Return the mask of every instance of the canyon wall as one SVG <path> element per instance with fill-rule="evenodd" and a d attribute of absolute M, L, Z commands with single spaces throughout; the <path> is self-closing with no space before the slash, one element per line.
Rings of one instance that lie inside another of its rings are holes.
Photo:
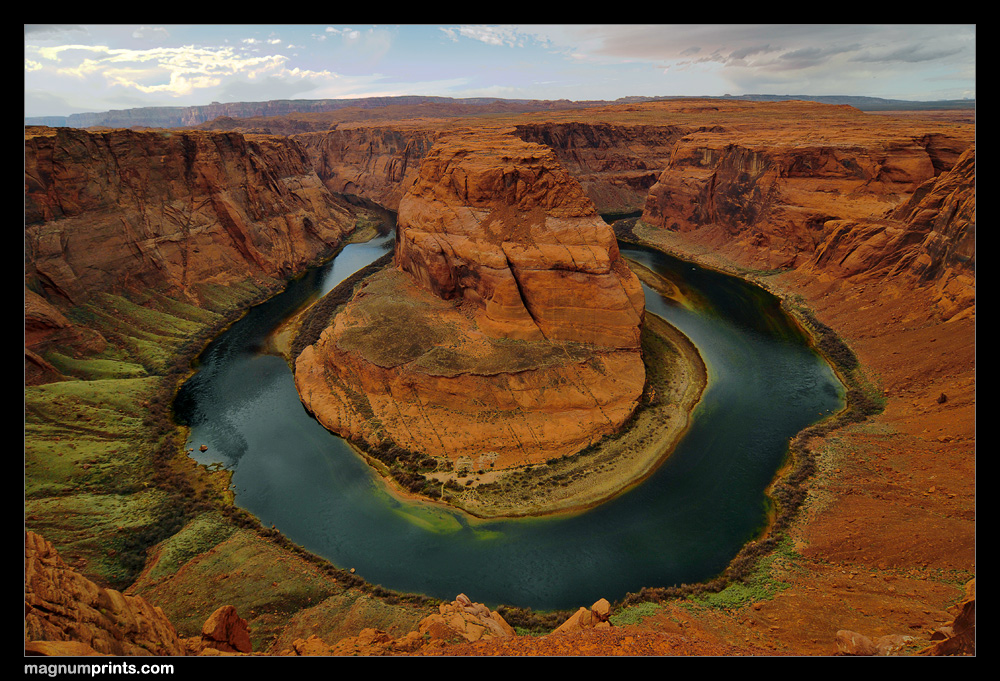
<path fill-rule="evenodd" d="M 526 141 L 543 144 L 553 149 L 560 163 L 581 185 L 600 213 L 627 213 L 642 210 L 649 190 L 669 161 L 673 145 L 689 130 L 675 125 L 641 125 L 572 122 L 568 123 L 542 123 L 516 125 L 515 134 Z"/>
<path fill-rule="evenodd" d="M 779 596 L 705 617 L 678 607 L 656 620 L 657 626 L 690 627 L 802 654 L 830 654 L 832 635 L 842 626 L 877 634 L 907 631 L 923 635 L 957 597 L 955 584 L 975 573 L 975 127 L 866 116 L 848 108 L 715 102 L 657 103 L 586 115 L 505 125 L 523 138 L 547 142 L 602 211 L 628 205 L 653 175 L 640 234 L 650 242 L 695 260 L 736 270 L 808 305 L 848 343 L 875 379 L 884 414 L 816 444 L 809 502 L 789 535 L 795 548 L 789 568 L 775 573 L 788 587 Z M 105 339 L 71 323 L 63 313 L 97 291 L 147 285 L 197 297 L 197 283 L 282 276 L 336 242 L 352 219 L 330 191 L 357 190 L 400 208 L 444 122 L 358 127 L 284 140 L 221 133 L 25 130 L 25 278 L 25 343 L 60 335 L 98 351 Z M 589 399 L 591 419 L 626 413 L 640 377 L 627 348 L 599 348 L 575 341 L 524 340 L 565 328 L 555 310 L 532 309 L 530 280 L 516 278 L 535 255 L 516 238 L 482 243 L 435 234 L 407 216 L 409 271 L 395 268 L 359 291 L 337 337 L 331 330 L 313 374 L 315 395 L 331 396 L 336 367 L 346 367 L 363 386 L 326 399 L 350 436 L 380 442 L 398 413 L 418 424 L 412 438 L 439 447 L 438 435 L 482 438 L 480 423 L 516 422 L 533 404 L 513 400 L 535 394 L 579 408 Z M 61 503 L 96 495 L 95 460 L 112 468 L 107 480 L 129 480 L 138 464 L 142 481 L 153 480 L 153 464 L 123 457 L 150 449 L 148 443 L 122 437 L 102 458 L 70 448 L 66 432 L 79 432 L 80 415 L 69 409 L 62 423 L 46 411 L 26 416 L 26 490 L 50 483 L 39 461 L 63 475 L 51 498 Z M 492 228 L 540 225 L 535 206 L 494 207 L 495 217 L 452 198 L 446 209 Z M 208 615 L 217 604 L 218 581 L 191 579 L 153 601 Z M 54 528 L 68 519 L 106 519 L 106 507 L 48 505 L 31 497 L 25 505 L 28 524 Z M 436 194 L 461 195 L 470 187 L 458 163 L 440 166 L 449 182 L 417 190 L 412 201 L 418 215 L 447 214 Z M 548 433 L 530 424 L 490 449 L 509 453 L 477 465 L 524 461 L 517 449 Z M 95 529 L 72 527 L 60 541 L 137 534 L 135 526 L 110 520 Z M 484 379 L 514 367 L 518 378 L 557 366 L 545 382 L 505 380 L 484 390 Z M 115 543 L 73 548 L 94 573 Z M 258 594 L 259 583 L 289 583 L 298 570 L 231 586 L 234 592 Z M 517 194 L 519 172 L 502 172 L 485 184 Z M 148 402 L 130 399 L 138 433 L 147 433 Z M 461 343 L 436 341 L 449 328 L 473 329 Z M 550 414 L 538 419 L 558 430 L 580 419 L 570 410 L 565 422 Z M 417 387 L 450 406 L 450 413 L 415 398 Z M 387 348 L 364 336 L 360 325 L 373 321 Z M 601 395 L 627 396 L 602 414 Z M 494 258 L 500 267 L 469 266 L 473 256 Z M 233 566 L 261 553 L 257 545 L 233 558 Z M 274 550 L 265 562 L 276 565 L 291 554 Z M 418 356 L 404 377 L 397 359 Z M 610 247 L 592 262 L 615 262 Z M 108 422 L 131 422 L 115 411 Z M 115 502 L 129 498 L 113 486 Z M 38 429 L 54 422 L 66 431 Z M 318 153 L 328 135 L 332 150 Z"/>
<path fill-rule="evenodd" d="M 416 179 L 421 161 L 433 143 L 438 133 L 436 129 L 414 124 L 397 124 L 384 126 L 339 127 L 328 132 L 297 135 L 295 138 L 309 154 L 316 173 L 328 190 L 335 193 L 359 195 L 392 210 L 397 210 L 400 200 Z"/>
<path fill-rule="evenodd" d="M 365 281 L 352 302 L 336 316 L 317 341 L 302 352 L 296 361 L 296 384 L 305 405 L 327 428 L 380 447 L 391 441 L 408 450 L 456 461 L 464 457 L 483 459 L 476 465 L 501 468 L 539 461 L 578 450 L 620 427 L 636 408 L 645 384 L 639 337 L 645 307 L 640 285 L 619 255 L 614 236 L 580 188 L 559 165 L 550 149 L 506 135 L 474 131 L 444 135 L 424 158 L 418 180 L 400 203 L 394 267 Z"/>
<path fill-rule="evenodd" d="M 943 320 L 950 320 L 963 313 L 971 313 L 975 303 L 976 197 L 975 146 L 965 152 L 951 169 L 920 184 L 908 200 L 882 220 L 838 220 L 827 222 L 828 235 L 816 250 L 807 268 L 831 274 L 839 278 L 882 276 L 911 279 L 915 286 L 932 284 L 932 303 Z"/>
<path fill-rule="evenodd" d="M 968 307 L 974 297 L 975 187 L 974 138 L 959 127 L 947 134 L 914 126 L 910 131 L 887 119 L 869 116 L 867 131 L 857 116 L 845 111 L 827 125 L 841 128 L 838 135 L 826 132 L 818 120 L 813 131 L 762 127 L 756 134 L 727 125 L 683 135 L 674 147 L 668 163 L 649 192 L 641 219 L 646 224 L 678 234 L 748 269 L 770 271 L 798 268 L 836 278 L 912 275 L 912 287 L 942 280 L 936 297 L 946 318 Z M 830 114 L 818 109 L 817 116 Z"/>
<path fill-rule="evenodd" d="M 488 135 L 498 131 L 510 132 L 525 141 L 545 145 L 554 151 L 559 162 L 581 186 L 599 213 L 626 213 L 642 210 L 648 191 L 667 164 L 674 143 L 688 129 L 669 125 L 623 125 L 595 122 L 574 121 L 567 123 L 552 122 L 510 125 L 484 123 L 481 127 Z M 340 125 L 327 132 L 305 133 L 293 136 L 308 150 L 318 175 L 331 192 L 360 195 L 396 211 L 401 199 L 417 179 L 420 163 L 438 135 L 452 127 L 453 123 L 443 120 L 399 121 L 381 124 Z"/>
<path fill-rule="evenodd" d="M 285 138 L 247 137 L 233 133 L 112 131 L 97 133 L 69 129 L 31 128 L 25 130 L 25 280 L 51 300 L 80 305 L 96 292 L 136 287 L 195 296 L 198 284 L 224 284 L 255 277 L 286 277 L 335 247 L 355 224 L 349 205 L 333 197 L 320 182 L 301 146 Z"/>

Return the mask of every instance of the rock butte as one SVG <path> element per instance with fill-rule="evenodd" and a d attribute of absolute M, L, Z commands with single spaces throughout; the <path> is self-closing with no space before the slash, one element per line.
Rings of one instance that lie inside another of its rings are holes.
<path fill-rule="evenodd" d="M 329 429 L 377 447 L 393 443 L 408 450 L 455 461 L 465 457 L 477 468 L 507 468 L 575 452 L 620 428 L 637 406 L 646 380 L 639 343 L 645 303 L 639 282 L 620 256 L 614 235 L 576 182 L 560 166 L 551 149 L 504 134 L 469 131 L 442 136 L 425 157 L 417 181 L 400 202 L 394 267 L 366 280 L 317 341 L 296 358 L 296 384 L 305 406 Z"/>

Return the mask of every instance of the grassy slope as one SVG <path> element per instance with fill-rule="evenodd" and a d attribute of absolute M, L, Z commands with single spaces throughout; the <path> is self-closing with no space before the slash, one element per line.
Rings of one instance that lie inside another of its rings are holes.
<path fill-rule="evenodd" d="M 65 560 L 102 585 L 145 595 L 164 609 L 183 635 L 196 635 L 208 615 L 222 605 L 233 604 L 250 625 L 256 650 L 273 643 L 296 612 L 332 598 L 326 609 L 336 612 L 345 602 L 356 603 L 351 623 L 358 630 L 344 631 L 343 621 L 331 621 L 314 633 L 338 632 L 337 637 L 356 634 L 362 626 L 409 626 L 426 614 L 426 603 L 394 604 L 403 600 L 303 552 L 228 503 L 228 473 L 211 473 L 194 463 L 184 452 L 185 433 L 171 419 L 170 405 L 177 388 L 190 371 L 196 354 L 246 307 L 273 292 L 281 282 L 268 280 L 227 287 L 207 286 L 198 291 L 202 307 L 156 294 L 97 295 L 85 306 L 68 313 L 75 323 L 97 331 L 109 342 L 100 354 L 80 354 L 68 347 L 50 347 L 43 356 L 70 380 L 25 387 L 24 458 L 24 526 L 53 542 Z"/>

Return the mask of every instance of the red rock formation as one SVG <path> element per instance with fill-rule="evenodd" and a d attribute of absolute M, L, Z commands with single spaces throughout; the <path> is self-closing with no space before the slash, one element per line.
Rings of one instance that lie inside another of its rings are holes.
<path fill-rule="evenodd" d="M 622 213 L 642 210 L 649 190 L 668 163 L 673 146 L 680 137 L 689 132 L 690 128 L 671 125 L 631 125 L 600 122 L 575 121 L 566 123 L 538 123 L 517 125 L 515 134 L 526 141 L 543 144 L 553 149 L 560 163 L 581 185 L 600 213 Z"/>
<path fill-rule="evenodd" d="M 811 253 L 823 236 L 823 225 L 831 220 L 883 214 L 934 174 L 934 166 L 925 151 L 915 143 L 905 148 L 839 148 L 831 146 L 750 142 L 735 143 L 726 134 L 713 134 L 688 136 L 676 146 L 670 164 L 650 192 L 643 215 L 644 222 L 681 232 L 712 232 L 712 244 L 731 250 L 743 249 L 765 266 L 794 264 L 798 258 Z"/>
<path fill-rule="evenodd" d="M 472 132 L 450 137 L 426 156 L 417 182 L 400 204 L 395 262 L 424 287 L 445 300 L 466 297 L 481 308 L 480 325 L 492 331 L 494 336 L 535 340 L 577 341 L 604 347 L 637 348 L 644 303 L 640 286 L 620 257 L 614 236 L 577 183 L 560 167 L 552 151 L 537 144 L 519 143 L 507 136 Z"/>
<path fill-rule="evenodd" d="M 933 656 L 956 655 L 975 655 L 976 649 L 976 580 L 972 579 L 965 586 L 965 597 L 951 610 L 955 613 L 955 618 L 951 625 L 944 628 L 931 637 L 937 642 L 917 654 Z"/>
<path fill-rule="evenodd" d="M 402 197 L 416 179 L 422 159 L 433 144 L 437 131 L 433 127 L 398 123 L 384 126 L 340 126 L 328 132 L 297 135 L 296 139 L 308 153 L 318 176 L 331 192 L 360 195 L 392 210 L 396 210 Z"/>
<path fill-rule="evenodd" d="M 582 607 L 560 626 L 554 630 L 553 634 L 572 634 L 591 629 L 607 629 L 611 627 L 609 620 L 611 607 L 609 602 L 602 598 L 596 602 L 589 608 Z"/>
<path fill-rule="evenodd" d="M 224 652 L 251 653 L 251 644 L 247 622 L 239 616 L 235 608 L 231 605 L 226 605 L 217 609 L 206 621 L 203 626 L 200 643 L 204 648 L 210 648 Z"/>
<path fill-rule="evenodd" d="M 799 107 L 803 114 L 818 117 L 814 128 L 791 124 L 782 127 L 762 121 L 759 131 L 724 126 L 689 134 L 676 143 L 669 164 L 650 191 L 643 214 L 645 223 L 684 234 L 745 266 L 764 269 L 785 268 L 808 265 L 840 279 L 866 272 L 909 269 L 924 281 L 939 274 L 956 278 L 973 255 L 974 226 L 974 156 L 958 158 L 973 142 L 960 130 L 953 136 L 900 127 L 895 122 L 850 110 L 789 103 L 785 115 Z M 957 173 L 934 190 L 939 175 L 954 166 Z M 953 252 L 950 271 L 940 263 L 945 251 Z M 950 220 L 956 224 L 946 229 L 930 223 Z M 944 198 L 964 185 L 961 196 Z"/>
<path fill-rule="evenodd" d="M 117 591 L 100 587 L 66 565 L 49 542 L 29 530 L 25 535 L 25 647 L 31 642 L 77 642 L 77 648 L 42 646 L 38 652 L 45 654 L 84 654 L 83 646 L 87 646 L 97 654 L 114 655 L 185 655 L 185 646 L 160 608 L 152 606 L 143 597 L 125 596 Z"/>
<path fill-rule="evenodd" d="M 614 237 L 577 184 L 559 167 L 551 150 L 510 136 L 479 133 L 456 134 L 440 141 L 425 159 L 418 181 L 400 204 L 395 269 L 370 278 L 314 345 L 304 350 L 296 362 L 296 383 L 305 405 L 331 430 L 378 445 L 389 440 L 409 450 L 454 460 L 471 456 L 476 467 L 519 465 L 576 451 L 620 427 L 637 405 L 645 377 L 638 342 L 644 307 L 641 286 L 621 260 Z"/>
<path fill-rule="evenodd" d="M 818 247 L 809 266 L 842 279 L 858 275 L 887 276 L 903 275 L 912 278 L 917 285 L 934 282 L 934 302 L 942 318 L 947 320 L 970 308 L 975 302 L 975 178 L 975 146 L 964 153 L 952 169 L 921 184 L 908 200 L 885 219 L 863 221 L 841 220 L 828 222 L 825 226 L 829 236 Z"/>
<path fill-rule="evenodd" d="M 348 209 L 329 194 L 310 167 L 308 157 L 298 145 L 285 139 L 222 133 L 111 130 L 100 134 L 70 129 L 25 128 L 25 279 L 48 297 L 79 305 L 96 291 L 116 291 L 129 286 L 183 292 L 200 283 L 227 283 L 253 277 L 284 277 L 336 246 L 354 224 Z"/>

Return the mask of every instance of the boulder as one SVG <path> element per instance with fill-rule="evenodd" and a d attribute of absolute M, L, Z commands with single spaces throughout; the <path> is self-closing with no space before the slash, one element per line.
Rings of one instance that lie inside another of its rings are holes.
<path fill-rule="evenodd" d="M 201 640 L 204 646 L 225 652 L 234 652 L 247 653 L 251 652 L 251 644 L 247 622 L 238 615 L 234 606 L 227 605 L 219 608 L 209 616 L 202 628 Z"/>
<path fill-rule="evenodd" d="M 610 604 L 607 600 L 602 598 L 589 608 L 582 607 L 552 633 L 569 634 L 591 629 L 606 629 L 612 626 L 609 620 L 610 614 Z"/>
<path fill-rule="evenodd" d="M 429 640 L 439 639 L 449 641 L 460 639 L 471 642 L 486 638 L 510 638 L 517 634 L 498 612 L 492 611 L 484 604 L 474 603 L 464 594 L 460 594 L 452 603 L 444 603 L 439 606 L 439 612 L 423 619 L 418 626 L 418 632 Z"/>

